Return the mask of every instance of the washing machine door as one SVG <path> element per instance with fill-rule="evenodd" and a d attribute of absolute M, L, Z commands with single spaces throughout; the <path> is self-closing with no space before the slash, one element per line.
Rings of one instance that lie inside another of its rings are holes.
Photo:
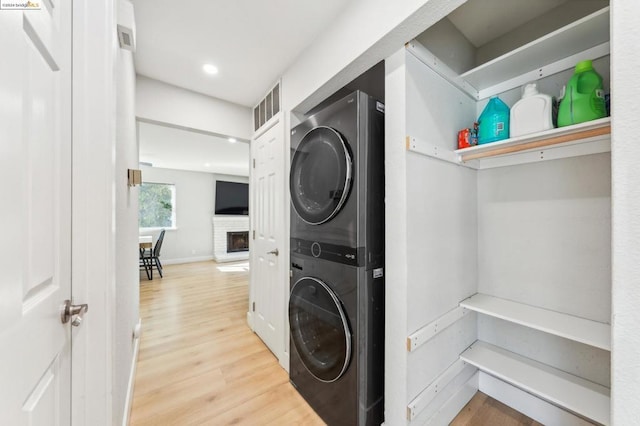
<path fill-rule="evenodd" d="M 301 219 L 310 224 L 317 225 L 328 221 L 338 213 L 344 204 L 348 196 L 352 178 L 352 166 L 351 157 L 342 136 L 334 129 L 324 126 L 320 126 L 312 129 L 303 137 L 293 155 L 290 176 L 290 189 L 292 204 L 295 211 Z"/>
<path fill-rule="evenodd" d="M 351 355 L 351 335 L 346 317 L 341 304 L 336 294 L 323 281 L 310 277 L 305 277 L 298 280 L 294 285 L 291 291 L 289 306 L 289 314 L 290 328 L 292 341 L 302 362 L 309 372 L 319 380 L 325 382 L 332 382 L 340 378 L 345 371 L 349 363 Z"/>

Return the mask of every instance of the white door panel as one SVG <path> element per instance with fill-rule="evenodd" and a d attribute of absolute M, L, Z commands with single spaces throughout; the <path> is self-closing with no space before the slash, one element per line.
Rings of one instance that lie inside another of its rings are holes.
<path fill-rule="evenodd" d="M 283 261 L 286 257 L 283 251 L 284 225 L 282 191 L 284 187 L 283 146 L 284 141 L 283 125 L 279 120 L 275 125 L 252 141 L 251 151 L 254 164 L 252 171 L 251 182 L 253 205 L 251 209 L 254 237 L 251 249 L 251 292 L 254 304 L 253 321 L 254 330 L 276 356 L 280 359 L 285 352 L 283 328 L 285 324 L 284 299 L 287 283 L 282 279 Z"/>
<path fill-rule="evenodd" d="M 40 10 L 0 10 L 0 38 L 3 44 L 3 63 L 0 67 L 0 92 L 2 99 L 0 107 L 0 164 L 3 234 L 0 256 L 2 279 L 0 288 L 0 424 L 25 425 L 65 425 L 70 423 L 70 324 L 61 324 L 60 311 L 63 302 L 71 296 L 70 268 L 71 264 L 71 91 L 70 87 L 71 15 L 70 2 L 54 3 L 44 0 Z"/>

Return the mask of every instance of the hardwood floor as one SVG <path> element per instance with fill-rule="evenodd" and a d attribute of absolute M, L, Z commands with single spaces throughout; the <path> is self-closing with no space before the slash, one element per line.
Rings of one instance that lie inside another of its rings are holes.
<path fill-rule="evenodd" d="M 521 413 L 492 398 L 481 392 L 477 392 L 470 402 L 465 406 L 451 423 L 450 426 L 517 426 L 521 425 L 542 426 L 542 425 Z"/>
<path fill-rule="evenodd" d="M 281 368 L 273 355 L 247 325 L 246 316 L 248 304 L 248 280 L 247 263 L 219 264 L 212 261 L 180 265 L 166 265 L 163 278 L 150 281 L 141 276 L 140 293 L 140 312 L 142 320 L 142 330 L 130 425 L 220 425 L 233 424 L 262 425 L 282 425 L 287 424 L 324 425 L 320 419 L 289 383 L 287 373 Z"/>
<path fill-rule="evenodd" d="M 131 426 L 196 425 L 324 425 L 322 421 L 289 383 L 287 374 L 279 365 L 275 357 L 249 328 L 246 319 L 248 304 L 248 263 L 218 264 L 212 261 L 179 265 L 166 265 L 162 280 L 155 275 L 151 282 L 141 275 L 140 288 L 140 314 L 143 322 L 130 423 Z M 479 392 L 451 423 L 455 426 L 497 426 L 540 425 L 523 415 Z"/>

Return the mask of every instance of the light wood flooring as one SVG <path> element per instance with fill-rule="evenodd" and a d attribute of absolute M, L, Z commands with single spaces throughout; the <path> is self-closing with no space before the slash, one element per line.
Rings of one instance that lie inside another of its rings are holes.
<path fill-rule="evenodd" d="M 130 425 L 220 425 L 235 424 L 258 425 L 320 425 L 324 424 L 288 381 L 288 374 L 281 368 L 273 355 L 247 325 L 248 295 L 248 271 L 240 265 L 249 263 L 219 264 L 212 261 L 180 265 L 166 265 L 162 280 L 154 274 L 152 282 L 141 276 L 140 285 L 140 313 L 142 320 L 142 330 Z"/>
<path fill-rule="evenodd" d="M 470 402 L 464 407 L 450 425 L 453 426 L 474 426 L 478 425 L 487 426 L 517 426 L 521 425 L 542 426 L 542 425 L 521 413 L 492 398 L 481 392 L 477 392 Z"/>
<path fill-rule="evenodd" d="M 247 325 L 246 314 L 248 307 L 248 263 L 218 264 L 211 261 L 179 265 L 166 265 L 162 279 L 155 274 L 151 282 L 141 275 L 140 286 L 140 313 L 142 320 L 142 331 L 130 422 L 131 426 L 154 425 L 226 425 L 233 424 L 256 425 L 324 425 L 321 420 L 289 383 L 287 373 L 281 368 L 273 355 Z M 479 392 L 451 423 L 455 426 L 499 426 L 540 425 L 520 413 Z"/>

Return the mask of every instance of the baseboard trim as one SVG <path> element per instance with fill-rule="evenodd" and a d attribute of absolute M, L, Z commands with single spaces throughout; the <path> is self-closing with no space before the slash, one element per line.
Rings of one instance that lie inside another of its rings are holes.
<path fill-rule="evenodd" d="M 254 325 L 253 313 L 250 311 L 248 311 L 247 314 L 247 322 L 250 329 L 255 332 Z"/>
<path fill-rule="evenodd" d="M 282 368 L 288 373 L 289 373 L 290 360 L 289 353 L 285 351 L 286 352 L 283 352 L 279 358 L 279 363 Z"/>
<path fill-rule="evenodd" d="M 464 383 L 436 412 L 426 423 L 426 425 L 449 425 L 453 420 L 464 407 L 473 397 L 477 392 L 479 385 L 479 373 L 477 370 L 471 378 Z"/>
<path fill-rule="evenodd" d="M 134 328 L 133 335 L 133 351 L 132 360 L 126 397 L 125 398 L 125 406 L 123 412 L 122 426 L 128 426 L 131 413 L 135 378 L 137 363 L 139 349 L 141 326 L 141 318 Z"/>
<path fill-rule="evenodd" d="M 212 256 L 212 259 L 218 263 L 232 262 L 236 261 L 249 260 L 249 251 L 242 251 L 244 252 L 233 253 L 220 256 L 215 256 L 217 255 Z"/>
<path fill-rule="evenodd" d="M 212 255 L 207 255 L 209 256 L 203 256 L 184 258 L 171 259 L 167 259 L 161 258 L 161 261 L 163 265 L 177 264 L 192 263 L 206 261 L 214 260 L 214 259 Z"/>

